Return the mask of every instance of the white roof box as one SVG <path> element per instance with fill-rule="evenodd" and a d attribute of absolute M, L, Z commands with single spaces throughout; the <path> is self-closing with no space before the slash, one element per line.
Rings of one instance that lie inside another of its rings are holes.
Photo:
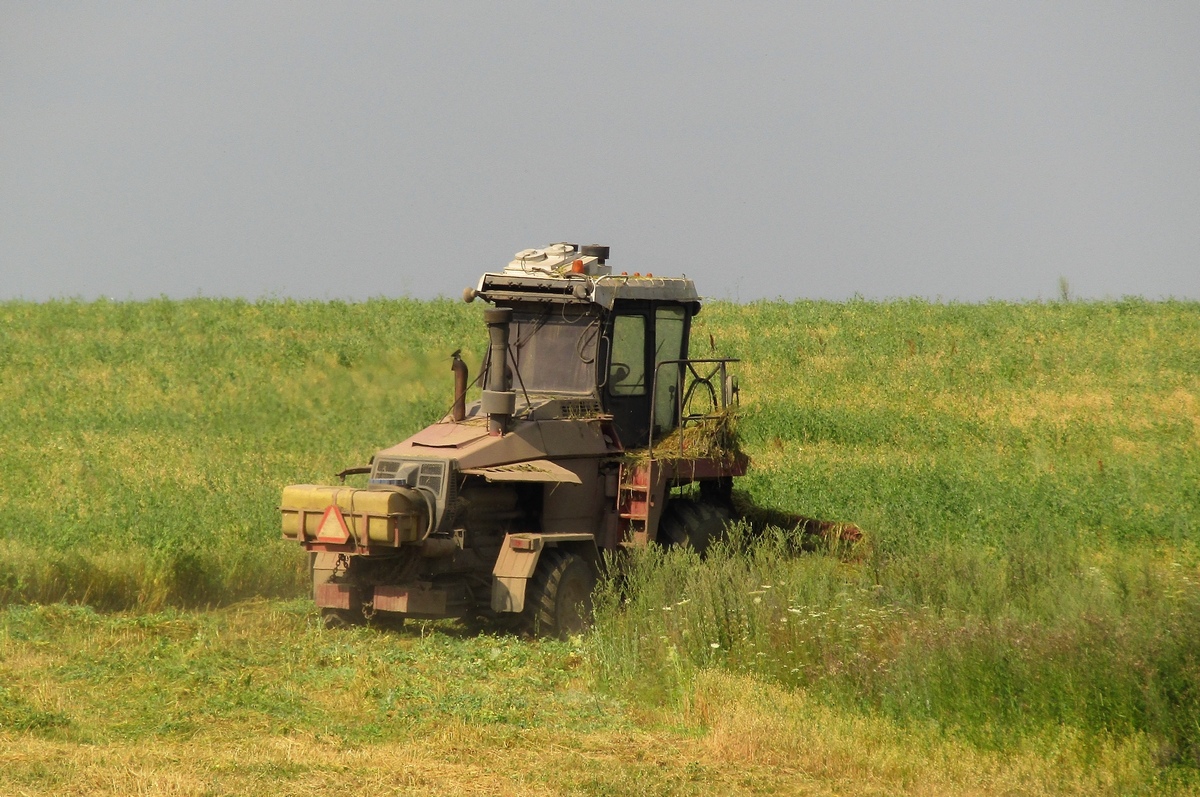
<path fill-rule="evenodd" d="M 518 253 L 502 272 L 489 272 L 482 276 L 476 289 L 468 298 L 480 297 L 492 303 L 510 304 L 522 302 L 593 303 L 611 309 L 616 299 L 633 299 L 671 301 L 700 304 L 693 281 L 685 277 L 660 277 L 651 273 L 615 274 L 606 262 L 610 250 L 605 246 L 581 246 L 565 243 L 555 243 L 541 249 L 526 249 Z"/>

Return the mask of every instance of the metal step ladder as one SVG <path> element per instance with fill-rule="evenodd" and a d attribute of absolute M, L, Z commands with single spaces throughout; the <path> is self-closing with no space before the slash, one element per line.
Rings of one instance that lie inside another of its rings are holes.
<path fill-rule="evenodd" d="M 644 462 L 636 463 L 622 462 L 620 470 L 617 501 L 618 507 L 621 544 L 625 546 L 636 546 L 645 545 L 649 542 L 648 521 L 650 509 L 650 495 L 655 463 L 652 459 Z"/>

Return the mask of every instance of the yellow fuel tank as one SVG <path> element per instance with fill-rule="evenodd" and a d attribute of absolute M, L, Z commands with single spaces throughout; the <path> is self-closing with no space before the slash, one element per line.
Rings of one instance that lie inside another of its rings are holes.
<path fill-rule="evenodd" d="M 299 541 L 315 539 L 330 506 L 337 506 L 354 541 L 359 544 L 394 545 L 419 541 L 425 536 L 429 521 L 429 505 L 417 491 L 403 487 L 368 489 L 301 484 L 284 487 L 280 509 L 282 514 L 282 533 L 285 538 Z"/>

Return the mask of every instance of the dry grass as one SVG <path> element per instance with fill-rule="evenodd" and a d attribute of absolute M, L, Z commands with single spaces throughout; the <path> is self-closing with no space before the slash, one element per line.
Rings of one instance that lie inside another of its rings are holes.
<path fill-rule="evenodd" d="M 701 742 L 710 758 L 776 772 L 782 792 L 807 793 L 801 786 L 810 784 L 813 793 L 941 795 L 996 794 L 1128 794 L 1154 782 L 1156 773 L 1138 739 L 1106 747 L 1098 758 L 1084 751 L 1083 740 L 1066 732 L 1037 746 L 1002 754 L 984 751 L 916 729 L 907 731 L 879 719 L 834 710 L 807 698 L 802 692 L 771 687 L 747 678 L 706 670 L 697 681 L 695 694 L 684 712 L 688 720 L 708 729 Z M 1057 751 L 1057 755 L 1046 756 L 1046 749 Z"/>
<path fill-rule="evenodd" d="M 405 632 L 323 632 L 302 605 L 256 601 L 213 612 L 109 617 L 63 606 L 0 612 L 0 795 L 293 795 L 338 793 L 457 795 L 510 793 L 523 795 L 1126 794 L 1161 787 L 1142 740 L 1136 737 L 1101 749 L 1067 733 L 1006 752 L 984 752 L 931 730 L 830 708 L 802 692 L 715 670 L 701 670 L 678 706 L 649 707 L 592 693 L 587 669 L 572 643 L 531 643 L 495 637 L 461 637 L 431 626 Z"/>
<path fill-rule="evenodd" d="M 1155 784 L 1137 741 L 1111 747 L 1099 761 L 1083 764 L 1069 735 L 1055 741 L 1060 755 L 1049 758 L 1040 753 L 989 754 L 918 732 L 904 732 L 887 723 L 831 711 L 795 694 L 715 671 L 699 677 L 693 698 L 681 713 L 651 712 L 642 716 L 643 728 L 586 732 L 549 728 L 509 730 L 431 718 L 430 727 L 383 742 L 350 745 L 309 730 L 283 736 L 207 733 L 190 738 L 80 744 L 8 733 L 0 734 L 0 794 L 179 795 L 233 794 L 292 795 L 339 793 L 450 795 L 518 794 L 833 795 L 1131 794 Z"/>

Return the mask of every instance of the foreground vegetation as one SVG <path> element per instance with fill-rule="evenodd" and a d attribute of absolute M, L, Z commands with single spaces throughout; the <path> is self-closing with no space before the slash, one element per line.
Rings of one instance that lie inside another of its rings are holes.
<path fill-rule="evenodd" d="M 745 528 L 704 564 L 681 552 L 643 554 L 599 595 L 598 629 L 576 646 L 369 631 L 334 637 L 312 628 L 304 601 L 303 557 L 277 539 L 277 490 L 289 481 L 321 481 L 437 417 L 449 406 L 449 352 L 481 350 L 480 308 L 447 302 L 377 301 L 358 303 L 164 301 L 0 305 L 0 602 L 5 603 L 0 718 L 9 769 L 37 789 L 107 780 L 150 738 L 164 752 L 147 769 L 157 777 L 181 756 L 196 762 L 180 791 L 252 791 L 273 777 L 310 791 L 315 777 L 357 784 L 428 758 L 451 770 L 552 791 L 692 793 L 709 777 L 748 794 L 851 779 L 862 790 L 1136 791 L 1190 788 L 1200 756 L 1200 304 L 1142 302 L 955 305 L 903 302 L 710 304 L 697 320 L 693 350 L 742 357 L 743 441 L 756 467 L 740 484 L 745 502 L 859 525 L 866 533 L 858 545 L 796 555 L 797 539 L 780 529 L 752 542 Z M 561 781 L 528 753 L 513 773 L 509 748 L 555 756 Z M 447 669 L 460 677 L 413 688 L 404 678 Z M 353 752 L 354 766 L 315 754 L 326 745 Z M 213 669 L 199 681 L 180 663 L 198 656 Z M 251 599 L 273 598 L 208 614 L 182 611 Z M 84 743 L 105 749 L 108 764 L 80 760 Z M 64 756 L 75 769 L 45 768 L 47 756 Z M 320 652 L 345 644 L 344 667 Z M 21 607 L 60 600 L 93 608 Z M 799 761 L 782 782 L 768 773 Z M 612 763 L 629 768 L 630 780 L 615 779 Z"/>
<path fill-rule="evenodd" d="M 1187 786 L 1175 775 L 1158 769 L 1139 740 L 1114 741 L 1098 748 L 1069 729 L 1003 753 L 979 749 L 926 727 L 901 727 L 884 718 L 833 709 L 799 691 L 781 689 L 718 668 L 700 672 L 678 706 L 659 707 L 623 701 L 594 689 L 590 662 L 581 644 L 459 634 L 447 628 L 427 627 L 399 633 L 360 629 L 336 633 L 323 630 L 305 602 L 253 601 L 214 611 L 101 616 L 85 606 L 12 607 L 0 614 L 0 662 L 6 677 L 0 693 L 0 794 L 498 794 L 876 794 L 953 795 L 995 793 L 1134 794 Z"/>
<path fill-rule="evenodd" d="M 600 677 L 614 692 L 683 705 L 700 673 L 717 668 L 803 692 L 833 707 L 889 718 L 904 727 L 935 727 L 984 749 L 1015 749 L 1032 739 L 1072 734 L 1074 750 L 1086 759 L 1120 740 L 1142 739 L 1156 763 L 1197 765 L 1200 721 L 1200 594 L 1195 565 L 1148 553 L 1112 556 L 1075 549 L 910 555 L 893 564 L 843 563 L 831 556 L 796 556 L 795 541 L 782 533 L 752 542 L 736 528 L 731 539 L 701 562 L 693 553 L 648 551 L 627 564 L 622 581 L 610 582 L 600 596 L 598 626 L 589 640 Z"/>

